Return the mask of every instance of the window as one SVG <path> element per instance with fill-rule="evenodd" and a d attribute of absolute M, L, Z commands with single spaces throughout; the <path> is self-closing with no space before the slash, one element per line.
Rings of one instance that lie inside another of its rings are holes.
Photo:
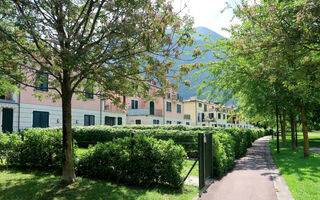
<path fill-rule="evenodd" d="M 177 121 L 177 124 L 181 124 L 181 121 Z"/>
<path fill-rule="evenodd" d="M 115 125 L 115 117 L 111 117 L 107 116 L 105 118 L 105 125 L 110 125 L 111 126 Z"/>
<path fill-rule="evenodd" d="M 227 118 L 226 117 L 225 113 L 224 115 L 223 113 L 223 119 Z"/>
<path fill-rule="evenodd" d="M 39 75 L 37 78 L 37 80 L 36 84 L 39 85 L 34 89 L 41 91 L 48 91 L 48 74 L 41 74 L 43 75 Z"/>
<path fill-rule="evenodd" d="M 141 120 L 136 120 L 136 124 L 141 124 Z"/>
<path fill-rule="evenodd" d="M 177 104 L 177 113 L 181 113 L 181 104 Z"/>
<path fill-rule="evenodd" d="M 169 99 L 170 99 L 171 96 L 169 92 L 167 95 L 168 100 Z"/>
<path fill-rule="evenodd" d="M 85 97 L 89 99 L 93 99 L 94 98 L 93 95 L 94 97 L 93 92 L 92 94 L 89 90 L 85 90 Z"/>
<path fill-rule="evenodd" d="M 166 111 L 172 112 L 171 111 L 171 102 L 166 102 Z"/>
<path fill-rule="evenodd" d="M 199 103 L 198 106 L 201 107 L 202 107 L 202 103 Z"/>
<path fill-rule="evenodd" d="M 190 125 L 190 122 L 186 122 L 186 125 Z"/>
<path fill-rule="evenodd" d="M 214 113 L 209 113 L 209 118 L 212 119 L 214 118 Z"/>
<path fill-rule="evenodd" d="M 0 98 L 1 99 L 5 99 L 7 97 L 5 95 L 1 95 Z"/>
<path fill-rule="evenodd" d="M 166 124 L 172 124 L 172 122 L 170 121 L 166 121 Z"/>
<path fill-rule="evenodd" d="M 201 113 L 201 121 L 204 122 L 205 120 L 204 113 Z"/>
<path fill-rule="evenodd" d="M 95 125 L 95 116 L 93 115 L 84 115 L 84 126 L 88 126 Z"/>
<path fill-rule="evenodd" d="M 153 124 L 160 124 L 160 121 L 158 120 L 153 120 Z"/>
<path fill-rule="evenodd" d="M 118 117 L 118 125 L 122 125 L 122 117 Z"/>
<path fill-rule="evenodd" d="M 204 104 L 204 111 L 207 111 L 207 106 L 208 105 Z"/>
<path fill-rule="evenodd" d="M 221 113 L 218 113 L 218 119 L 221 119 Z"/>
<path fill-rule="evenodd" d="M 44 128 L 49 127 L 49 112 L 35 111 L 33 111 L 33 127 L 37 127 Z"/>
<path fill-rule="evenodd" d="M 138 109 L 138 100 L 131 100 L 131 109 Z"/>

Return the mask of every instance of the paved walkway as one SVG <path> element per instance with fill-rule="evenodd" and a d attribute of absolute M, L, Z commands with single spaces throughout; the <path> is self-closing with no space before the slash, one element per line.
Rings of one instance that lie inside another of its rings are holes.
<path fill-rule="evenodd" d="M 220 180 L 213 183 L 207 190 L 207 192 L 202 194 L 201 200 L 256 200 L 288 200 L 293 199 L 286 185 L 284 180 L 273 162 L 270 152 L 268 142 L 271 136 L 267 136 L 259 139 L 254 142 L 252 147 L 248 149 L 247 154 L 242 158 L 236 161 L 236 164 L 233 171 L 229 173 Z"/>
<path fill-rule="evenodd" d="M 316 153 L 320 154 L 320 148 L 310 148 L 310 151 L 312 151 Z"/>

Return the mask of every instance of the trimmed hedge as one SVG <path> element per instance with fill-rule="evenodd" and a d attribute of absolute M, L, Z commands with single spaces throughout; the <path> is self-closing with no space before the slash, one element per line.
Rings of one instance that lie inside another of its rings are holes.
<path fill-rule="evenodd" d="M 186 154 L 182 146 L 173 144 L 175 143 L 171 140 L 165 141 L 141 135 L 139 135 L 132 137 L 127 137 L 113 140 L 112 142 L 100 143 L 89 149 L 89 151 L 80 158 L 76 165 L 77 174 L 86 177 L 92 177 L 106 179 L 120 182 L 128 184 L 141 185 L 147 185 L 155 183 L 168 184 L 173 187 L 180 187 L 181 180 L 180 173 L 183 167 L 184 158 Z"/>
<path fill-rule="evenodd" d="M 1 133 L 0 146 L 1 153 L 0 156 L 1 158 L 6 160 L 6 165 L 10 166 L 19 167 L 29 168 L 58 169 L 60 170 L 62 166 L 62 134 L 61 129 L 53 128 L 44 129 L 36 128 L 27 129 L 19 135 L 14 133 L 7 135 Z M 78 148 L 74 145 L 74 152 Z"/>
<path fill-rule="evenodd" d="M 176 144 L 182 145 L 187 153 L 188 157 L 192 157 L 193 158 L 197 157 L 198 150 L 198 146 L 197 141 L 198 138 L 197 133 L 200 131 L 192 131 L 170 130 L 158 128 L 150 129 L 149 128 L 145 129 L 140 129 L 136 125 L 134 129 L 120 127 L 100 126 L 86 126 L 82 127 L 73 127 L 73 138 L 76 140 L 79 147 L 86 148 L 90 145 L 94 145 L 98 143 L 98 142 L 102 143 L 111 141 L 114 139 L 127 137 L 135 135 L 139 135 L 151 136 L 157 139 L 166 140 L 172 139 Z"/>
<path fill-rule="evenodd" d="M 96 126 L 91 127 L 77 127 L 73 128 L 74 139 L 75 138 L 80 140 L 79 144 L 98 144 L 92 148 L 78 160 L 75 164 L 78 175 L 107 179 L 129 184 L 142 185 L 147 185 L 155 183 L 168 184 L 172 186 L 178 186 L 181 180 L 180 173 L 182 167 L 183 160 L 186 155 L 185 150 L 190 157 L 196 158 L 198 151 L 198 133 L 209 132 L 205 129 L 196 131 L 161 129 L 130 129 L 122 127 Z M 33 129 L 26 129 L 21 135 L 0 133 L 0 161 L 5 160 L 7 165 L 21 167 L 35 167 L 45 169 L 53 169 L 60 170 L 62 161 L 62 133 L 61 128 Z M 217 129 L 207 128 L 213 132 L 213 158 L 214 176 L 219 177 L 228 171 L 233 167 L 235 159 L 241 157 L 252 144 L 252 142 L 262 136 L 272 134 L 272 130 L 256 130 L 239 128 Z M 74 148 L 76 153 L 77 148 L 75 144 Z M 77 159 L 75 154 L 74 158 Z"/>

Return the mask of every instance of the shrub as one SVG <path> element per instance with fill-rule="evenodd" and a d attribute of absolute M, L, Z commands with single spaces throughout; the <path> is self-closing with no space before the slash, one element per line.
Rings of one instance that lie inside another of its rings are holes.
<path fill-rule="evenodd" d="M 18 153 L 22 142 L 21 137 L 16 134 L 9 134 L 1 133 L 0 131 L 0 163 L 6 163 L 7 165 L 8 160 L 17 159 L 15 158 L 20 155 Z"/>
<path fill-rule="evenodd" d="M 134 135 L 140 135 L 151 136 L 157 139 L 166 140 L 173 140 L 177 144 L 179 144 L 183 146 L 189 157 L 196 158 L 198 153 L 198 148 L 197 137 L 198 139 L 197 133 L 200 131 L 193 131 L 171 130 L 163 129 L 159 128 L 153 129 L 145 128 L 139 129 L 138 126 L 133 126 L 133 129 L 129 128 L 123 128 L 126 127 L 131 127 L 129 126 L 118 126 L 114 127 L 106 126 L 92 126 L 88 127 L 73 127 L 73 136 L 79 146 L 86 148 L 90 145 L 94 145 L 98 143 L 98 142 L 102 143 L 110 141 L 114 139 L 128 137 Z M 151 126 L 140 126 L 143 127 L 153 127 Z"/>
<path fill-rule="evenodd" d="M 6 164 L 10 166 L 21 167 L 33 167 L 45 169 L 61 169 L 62 165 L 62 160 L 63 156 L 62 151 L 62 132 L 60 128 L 48 128 L 44 129 L 38 128 L 30 128 L 32 129 L 27 129 L 19 136 L 13 133 L 8 136 L 10 139 L 6 139 L 6 147 L 8 153 L 6 155 Z M 74 152 L 77 148 L 74 144 Z"/>
<path fill-rule="evenodd" d="M 182 164 L 184 160 L 185 152 L 182 146 L 173 144 L 175 143 L 171 140 L 167 141 L 159 140 L 141 135 L 139 135 L 132 137 L 127 137 L 113 140 L 112 142 L 100 143 L 90 149 L 86 154 L 82 155 L 76 165 L 76 168 L 78 175 L 112 180 L 124 183 L 138 185 L 148 185 L 154 183 L 168 184 L 173 187 L 181 186 L 180 185 L 181 180 L 180 173 L 182 169 Z"/>

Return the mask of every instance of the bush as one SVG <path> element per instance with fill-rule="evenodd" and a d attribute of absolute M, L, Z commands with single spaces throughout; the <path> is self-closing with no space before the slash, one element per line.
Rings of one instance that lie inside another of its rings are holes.
<path fill-rule="evenodd" d="M 159 128 L 151 129 L 147 128 L 152 126 L 140 126 L 146 128 L 139 129 L 138 126 L 133 126 L 133 129 L 123 127 L 131 127 L 129 126 L 118 126 L 114 127 L 106 126 L 91 126 L 89 127 L 73 127 L 73 136 L 80 148 L 81 147 L 86 148 L 90 145 L 94 145 L 98 143 L 98 142 L 102 143 L 110 141 L 114 139 L 128 137 L 134 135 L 140 135 L 151 136 L 157 139 L 166 140 L 173 140 L 177 144 L 179 144 L 183 146 L 188 156 L 192 158 L 196 158 L 198 153 L 198 145 L 197 141 L 198 135 L 196 134 L 200 131 L 189 131 L 165 129 Z M 174 127 L 181 127 L 179 126 L 171 126 Z M 154 126 L 155 128 L 160 126 Z"/>
<path fill-rule="evenodd" d="M 128 184 L 141 185 L 145 186 L 154 183 L 168 184 L 173 187 L 180 186 L 181 179 L 180 174 L 184 160 L 185 152 L 182 146 L 173 144 L 175 143 L 171 140 L 167 141 L 159 140 L 141 135 L 139 135 L 132 137 L 127 137 L 113 140 L 112 142 L 100 143 L 90 149 L 86 154 L 82 155 L 76 166 L 77 166 L 76 170 L 78 175 L 112 180 Z"/>
<path fill-rule="evenodd" d="M 37 128 L 30 128 L 32 129 L 27 129 L 20 135 L 13 133 L 6 137 L 2 137 L 1 141 L 5 141 L 0 143 L 0 149 L 2 145 L 5 149 L 6 155 L 5 154 L 6 164 L 10 166 L 21 167 L 32 167 L 46 169 L 55 169 L 60 170 L 62 166 L 62 160 L 63 156 L 62 151 L 62 132 L 60 128 L 49 128 L 45 129 Z M 74 146 L 74 152 L 77 150 L 76 146 Z"/>
<path fill-rule="evenodd" d="M 7 165 L 8 160 L 16 159 L 17 156 L 19 156 L 19 153 L 18 153 L 22 142 L 21 137 L 16 134 L 9 134 L 1 133 L 0 131 L 0 164 L 2 163 L 6 163 Z"/>

